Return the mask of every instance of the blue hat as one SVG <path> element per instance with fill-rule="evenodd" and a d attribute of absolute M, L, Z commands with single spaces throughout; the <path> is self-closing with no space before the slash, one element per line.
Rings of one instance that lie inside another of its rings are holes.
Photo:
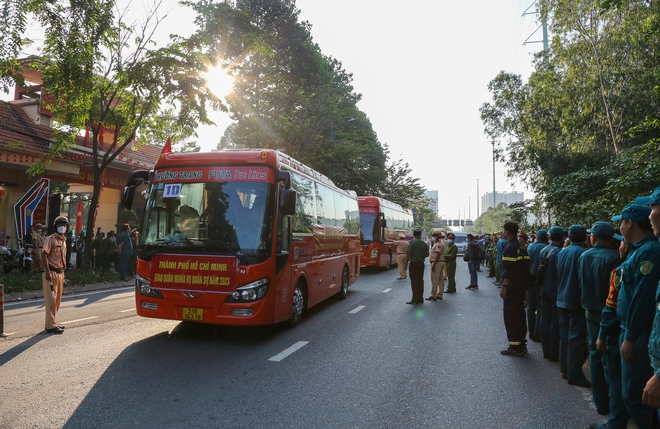
<path fill-rule="evenodd" d="M 635 204 L 646 205 L 660 204 L 660 186 L 658 186 L 653 192 L 650 196 L 645 196 L 636 198 L 635 200 Z"/>
<path fill-rule="evenodd" d="M 615 239 L 619 241 L 623 241 L 624 240 L 623 236 L 618 234 L 614 234 L 613 237 Z"/>
<path fill-rule="evenodd" d="M 573 225 L 569 227 L 569 231 L 568 232 L 569 236 L 574 235 L 581 235 L 586 236 L 586 232 L 587 232 L 585 227 L 581 225 Z"/>
<path fill-rule="evenodd" d="M 589 232 L 596 237 L 602 239 L 611 239 L 614 234 L 614 227 L 609 223 L 600 221 L 595 223 L 592 227 Z"/>
<path fill-rule="evenodd" d="M 536 232 L 537 239 L 538 238 L 544 240 L 548 238 L 548 232 L 545 230 L 541 229 Z"/>
<path fill-rule="evenodd" d="M 644 205 L 634 204 L 630 204 L 625 206 L 620 215 L 612 217 L 612 221 L 618 221 L 622 219 L 629 219 L 635 221 L 641 222 L 648 221 L 651 211 L 650 207 Z"/>
<path fill-rule="evenodd" d="M 563 228 L 556 226 L 552 227 L 549 231 L 549 235 L 551 240 L 556 241 L 563 239 L 564 233 L 564 232 Z"/>

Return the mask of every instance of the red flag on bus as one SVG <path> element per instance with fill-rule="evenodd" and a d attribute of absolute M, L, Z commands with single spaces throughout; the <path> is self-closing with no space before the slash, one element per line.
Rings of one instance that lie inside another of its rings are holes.
<path fill-rule="evenodd" d="M 172 152 L 171 138 L 169 136 L 162 150 L 161 154 L 159 158 L 162 158 L 163 155 Z"/>

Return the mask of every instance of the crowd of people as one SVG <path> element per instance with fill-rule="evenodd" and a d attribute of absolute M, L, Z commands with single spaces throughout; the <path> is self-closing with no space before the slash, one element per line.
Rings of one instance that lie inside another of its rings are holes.
<path fill-rule="evenodd" d="M 476 236 L 468 233 L 468 245 L 463 259 L 467 262 L 470 274 L 469 290 L 478 290 L 477 273 L 483 264 L 489 268 L 488 277 L 493 278 L 503 300 L 503 313 L 508 347 L 500 353 L 507 356 L 527 356 L 527 340 L 541 343 L 544 358 L 559 363 L 560 374 L 569 384 L 590 388 L 597 412 L 608 417 L 607 423 L 590 423 L 591 429 L 625 429 L 631 418 L 640 429 L 660 427 L 660 240 L 660 185 L 652 195 L 638 198 L 613 217 L 610 222 L 596 222 L 588 229 L 582 225 L 573 225 L 566 229 L 558 226 L 525 234 L 515 222 L 506 222 L 499 234 Z M 421 239 L 422 230 L 418 228 L 413 231 L 413 240 L 406 246 L 402 236 L 397 245 L 398 252 L 406 251 L 404 259 L 399 252 L 399 279 L 406 279 L 407 264 L 413 296 L 407 304 L 422 304 L 424 289 L 424 260 L 430 256 L 432 293 L 425 300 L 442 300 L 444 294 L 455 290 L 454 274 L 456 256 L 450 233 L 434 231 L 430 245 Z M 586 378 L 583 368 L 588 359 L 590 377 Z M 449 287 L 443 291 L 444 279 L 449 280 Z"/>
<path fill-rule="evenodd" d="M 66 249 L 65 264 L 66 270 L 81 269 L 87 252 L 91 252 L 91 268 L 100 269 L 102 276 L 112 268 L 120 275 L 121 279 L 125 281 L 135 274 L 136 255 L 135 251 L 139 235 L 138 229 L 131 229 L 129 225 L 119 225 L 119 234 L 112 230 L 106 234 L 98 227 L 90 249 L 86 248 L 85 231 L 81 231 L 76 237 L 70 229 L 64 235 Z M 48 234 L 48 229 L 39 223 L 30 228 L 30 234 L 26 236 L 26 243 L 32 243 L 35 249 L 33 255 L 34 259 L 33 272 L 44 272 L 45 267 L 41 255 L 44 241 Z M 75 265 L 71 263 L 71 257 L 74 252 L 76 254 Z"/>

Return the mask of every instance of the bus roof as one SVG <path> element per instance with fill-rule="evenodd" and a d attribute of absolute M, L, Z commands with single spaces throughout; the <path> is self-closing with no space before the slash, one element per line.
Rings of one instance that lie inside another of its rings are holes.
<path fill-rule="evenodd" d="M 187 167 L 194 166 L 198 167 L 209 166 L 214 166 L 220 164 L 230 164 L 242 165 L 246 164 L 265 165 L 272 166 L 278 169 L 283 169 L 295 172 L 313 179 L 330 187 L 340 189 L 326 176 L 314 170 L 310 167 L 279 151 L 270 149 L 258 148 L 246 148 L 244 149 L 229 149 L 218 151 L 209 152 L 183 153 L 170 153 L 162 154 L 155 166 L 155 169 L 179 167 Z M 347 191 L 349 194 L 356 195 L 354 191 Z"/>
<path fill-rule="evenodd" d="M 359 196 L 358 201 L 360 205 L 367 205 L 376 206 L 376 205 L 390 208 L 395 210 L 408 212 L 410 210 L 404 208 L 398 204 L 387 200 L 383 198 L 374 196 Z"/>

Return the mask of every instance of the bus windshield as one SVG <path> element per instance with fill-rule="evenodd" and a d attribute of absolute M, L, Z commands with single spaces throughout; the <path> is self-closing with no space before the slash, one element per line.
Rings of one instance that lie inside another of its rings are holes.
<path fill-rule="evenodd" d="M 367 245 L 373 242 L 378 242 L 380 238 L 379 239 L 380 221 L 380 215 L 374 214 L 360 213 L 360 237 L 362 245 Z"/>
<path fill-rule="evenodd" d="M 156 183 L 151 186 L 146 212 L 141 244 L 144 248 L 168 246 L 191 247 L 193 251 L 198 251 L 202 246 L 205 253 L 212 251 L 219 253 L 238 253 L 242 255 L 268 254 L 269 250 L 267 245 L 270 241 L 272 218 L 270 207 L 271 203 L 273 186 L 263 182 L 213 182 L 211 183 Z"/>

